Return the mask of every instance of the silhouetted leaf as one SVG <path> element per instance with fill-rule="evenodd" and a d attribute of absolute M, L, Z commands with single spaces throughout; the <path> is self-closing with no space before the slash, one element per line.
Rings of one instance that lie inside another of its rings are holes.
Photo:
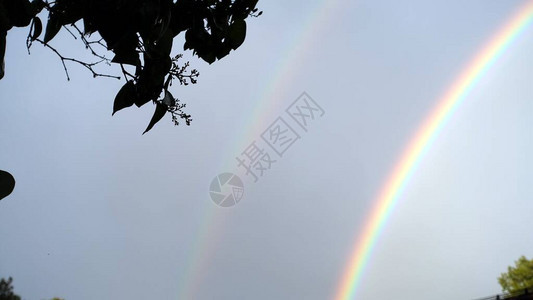
<path fill-rule="evenodd" d="M 0 32 L 0 78 L 1 80 L 4 76 L 5 72 L 5 66 L 4 59 L 6 43 L 6 32 Z"/>
<path fill-rule="evenodd" d="M 0 171 L 0 199 L 2 199 L 10 194 L 11 194 L 14 189 L 15 185 L 15 180 L 11 174 L 5 171 L 1 170 Z"/>
<path fill-rule="evenodd" d="M 210 51 L 212 52 L 206 52 L 198 53 L 198 56 L 210 64 L 211 64 L 216 61 L 216 56 L 214 52 Z"/>
<path fill-rule="evenodd" d="M 9 14 L 10 21 L 13 26 L 20 27 L 24 27 L 29 25 L 32 19 L 35 15 L 33 7 L 29 1 L 16 1 L 10 0 L 12 1 L 4 1 L 4 5 L 5 5 Z"/>
<path fill-rule="evenodd" d="M 31 35 L 31 39 L 33 40 L 37 39 L 42 32 L 42 23 L 40 19 L 41 18 L 35 17 L 33 20 L 33 28 Z"/>
<path fill-rule="evenodd" d="M 169 56 L 171 52 L 172 45 L 173 39 L 173 35 L 171 30 L 165 30 L 165 31 L 156 42 L 156 44 L 154 48 L 154 51 L 160 56 Z"/>
<path fill-rule="evenodd" d="M 135 105 L 138 107 L 140 107 L 147 103 L 151 100 L 152 100 L 148 92 L 143 93 L 140 97 L 135 100 Z"/>
<path fill-rule="evenodd" d="M 147 132 L 152 129 L 152 128 L 157 122 L 161 120 L 167 111 L 168 107 L 164 104 L 159 102 L 156 102 L 156 108 L 153 116 L 148 126 L 144 132 L 143 133 L 143 134 Z"/>
<path fill-rule="evenodd" d="M 141 64 L 139 56 L 139 55 L 134 49 L 130 51 L 123 51 L 119 52 L 117 51 L 111 62 L 118 63 L 127 64 L 135 66 L 140 66 Z"/>
<path fill-rule="evenodd" d="M 154 100 L 157 98 L 157 94 L 154 99 L 153 93 L 154 95 L 156 91 L 156 88 L 150 86 L 150 83 L 147 81 L 151 78 L 150 77 L 145 75 L 145 70 L 143 70 L 136 84 L 138 98 L 135 101 L 135 106 L 140 107 L 152 100 Z"/>
<path fill-rule="evenodd" d="M 89 18 L 83 18 L 84 32 L 85 35 L 89 35 L 97 31 L 97 29 L 95 25 L 93 23 Z"/>
<path fill-rule="evenodd" d="M 234 50 L 238 48 L 244 41 L 246 36 L 246 22 L 243 20 L 235 20 L 231 26 L 229 27 L 228 36 L 229 41 L 231 45 Z"/>
<path fill-rule="evenodd" d="M 1 5 L 0 3 L 0 32 L 7 31 L 11 29 L 12 27 L 9 16 L 9 13 L 2 3 Z M 1 0 L 0 2 L 1 4 Z"/>
<path fill-rule="evenodd" d="M 165 95 L 163 99 L 162 98 L 162 103 L 168 106 L 169 107 L 174 106 L 176 103 L 176 101 L 172 94 L 166 90 L 165 91 Z"/>
<path fill-rule="evenodd" d="M 53 11 L 61 15 L 61 25 L 71 24 L 75 23 L 83 17 L 85 4 L 84 6 L 84 1 L 74 1 L 70 0 L 62 1 L 56 1 L 57 5 L 53 7 Z"/>
<path fill-rule="evenodd" d="M 58 15 L 53 13 L 50 13 L 45 32 L 44 43 L 47 43 L 54 38 L 61 28 L 61 22 Z"/>
<path fill-rule="evenodd" d="M 113 115 L 118 111 L 124 108 L 132 106 L 135 102 L 136 98 L 136 91 L 135 87 L 134 82 L 130 80 L 120 89 L 115 98 L 114 102 L 113 111 L 112 115 Z"/>
<path fill-rule="evenodd" d="M 217 53 L 216 58 L 220 60 L 221 59 L 229 54 L 232 48 L 229 44 L 229 43 L 225 42 L 227 43 L 223 43 L 221 47 L 219 48 Z"/>

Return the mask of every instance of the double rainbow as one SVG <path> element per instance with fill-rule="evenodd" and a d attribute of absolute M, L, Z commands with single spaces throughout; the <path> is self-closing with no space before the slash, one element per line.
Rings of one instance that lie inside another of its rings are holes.
<path fill-rule="evenodd" d="M 527 1 L 525 5 L 519 9 L 480 52 L 472 60 L 439 101 L 437 105 L 420 127 L 408 145 L 380 191 L 370 214 L 361 233 L 356 240 L 353 253 L 349 259 L 348 264 L 340 281 L 335 299 L 342 300 L 353 299 L 361 279 L 362 274 L 369 260 L 370 255 L 385 224 L 410 178 L 413 174 L 424 155 L 428 150 L 442 128 L 453 113 L 481 78 L 531 22 L 533 18 L 533 1 Z"/>

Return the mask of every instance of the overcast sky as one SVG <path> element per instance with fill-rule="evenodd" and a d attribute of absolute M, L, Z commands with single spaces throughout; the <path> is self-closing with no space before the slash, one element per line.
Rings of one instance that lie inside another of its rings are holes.
<path fill-rule="evenodd" d="M 36 44 L 29 56 L 25 48 L 26 29 L 14 29 L 7 34 L 6 77 L 0 81 L 0 169 L 10 171 L 18 181 L 14 193 L 0 202 L 0 277 L 14 276 L 15 291 L 25 299 L 38 300 L 57 296 L 71 300 L 114 299 L 332 299 L 364 220 L 379 190 L 412 135 L 440 97 L 479 50 L 525 1 L 439 1 L 269 1 L 258 1 L 263 16 L 249 20 L 246 42 L 235 52 L 212 65 L 185 54 L 200 74 L 198 85 L 171 88 L 194 119 L 191 126 L 174 127 L 168 115 L 146 135 L 142 135 L 154 110 L 152 104 L 126 109 L 111 117 L 113 98 L 124 81 L 94 78 L 78 65 L 69 65 L 72 80 L 67 83 L 62 66 L 54 53 Z M 396 299 L 473 299 L 500 292 L 496 278 L 521 255 L 533 258 L 533 200 L 533 129 L 533 27 L 528 28 L 478 83 L 441 132 L 410 181 L 386 225 L 365 270 L 356 300 Z M 269 150 L 276 162 L 256 182 L 235 161 L 254 141 L 268 150 L 260 134 L 280 116 L 301 136 L 281 157 Z M 244 197 L 234 207 L 220 208 L 209 198 L 209 185 L 215 176 L 226 171 L 237 174 L 244 183 Z M 325 111 L 304 130 L 290 119 L 285 109 L 305 91 Z M 85 52 L 65 31 L 51 43 L 72 57 Z M 181 52 L 183 39 L 176 39 L 173 54 Z M 103 70 L 119 75 L 115 66 Z"/>

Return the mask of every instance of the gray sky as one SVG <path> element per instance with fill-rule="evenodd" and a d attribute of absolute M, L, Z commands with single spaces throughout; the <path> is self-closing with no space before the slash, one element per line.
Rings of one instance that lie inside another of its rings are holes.
<path fill-rule="evenodd" d="M 111 117 L 113 98 L 123 82 L 112 79 L 95 79 L 77 65 L 70 65 L 71 81 L 67 82 L 60 62 L 51 51 L 35 44 L 29 57 L 25 49 L 26 28 L 9 31 L 6 58 L 6 77 L 0 81 L 0 133 L 1 141 L 0 168 L 13 173 L 18 183 L 12 195 L 0 201 L 0 277 L 14 276 L 15 291 L 28 300 L 58 297 L 77 299 L 332 299 L 356 238 L 375 197 L 413 133 L 463 68 L 524 1 L 360 1 L 313 2 L 305 1 L 260 1 L 258 7 L 265 12 L 260 18 L 249 20 L 247 40 L 236 52 L 211 66 L 186 54 L 201 75 L 197 86 L 173 87 L 174 94 L 187 103 L 187 111 L 194 116 L 192 126 L 173 127 L 168 115 L 146 135 L 141 136 L 153 112 L 153 105 L 123 110 Z M 444 128 L 414 174 L 387 223 L 366 268 L 356 299 L 473 299 L 500 292 L 496 277 L 521 255 L 533 256 L 531 183 L 533 143 L 533 26 L 526 30 L 475 87 Z M 305 90 L 326 112 L 314 121 L 306 133 L 298 128 L 301 138 L 256 182 L 238 167 L 235 159 L 280 115 Z M 212 178 L 221 172 L 234 172 L 244 181 L 245 197 L 233 208 L 220 208 L 210 200 L 208 190 Z M 51 42 L 67 55 L 78 56 L 83 49 L 64 32 Z M 174 54 L 183 48 L 176 40 Z M 118 74 L 118 68 L 105 69 Z"/>

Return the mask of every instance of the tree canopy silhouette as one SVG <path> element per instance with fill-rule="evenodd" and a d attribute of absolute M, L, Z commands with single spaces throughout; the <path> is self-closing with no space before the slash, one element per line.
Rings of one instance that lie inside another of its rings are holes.
<path fill-rule="evenodd" d="M 0 79 L 4 76 L 5 70 L 4 59 L 7 33 L 13 26 L 20 27 L 30 26 L 27 42 L 28 51 L 35 41 L 48 48 L 58 56 L 69 79 L 66 63 L 77 63 L 91 72 L 94 77 L 121 77 L 97 72 L 95 66 L 101 62 L 114 63 L 120 65 L 123 77 L 126 82 L 118 92 L 114 100 L 113 114 L 122 109 L 135 105 L 139 107 L 151 101 L 156 105 L 155 112 L 145 132 L 149 131 L 167 112 L 171 113 L 173 122 L 177 125 L 183 120 L 188 126 L 193 119 L 183 111 L 185 104 L 181 104 L 168 89 L 176 79 L 181 84 L 195 83 L 199 74 L 197 70 L 188 71 L 189 63 L 180 63 L 181 54 L 171 56 L 172 40 L 182 32 L 185 36 L 183 51 L 188 50 L 210 64 L 221 59 L 243 44 L 246 36 L 246 19 L 250 16 L 256 17 L 262 14 L 256 7 L 258 0 L 57 0 L 53 1 L 33 0 L 0 0 Z M 88 62 L 64 56 L 50 43 L 61 29 L 65 29 L 75 37 L 80 39 L 95 58 L 96 62 Z M 44 10 L 48 12 L 48 19 L 43 33 L 43 23 L 37 15 Z M 110 60 L 98 51 L 110 50 L 114 55 Z"/>
<path fill-rule="evenodd" d="M 13 280 L 10 276 L 6 281 L 4 278 L 0 279 L 0 300 L 20 300 L 21 298 L 13 292 L 13 287 L 12 282 Z"/>

